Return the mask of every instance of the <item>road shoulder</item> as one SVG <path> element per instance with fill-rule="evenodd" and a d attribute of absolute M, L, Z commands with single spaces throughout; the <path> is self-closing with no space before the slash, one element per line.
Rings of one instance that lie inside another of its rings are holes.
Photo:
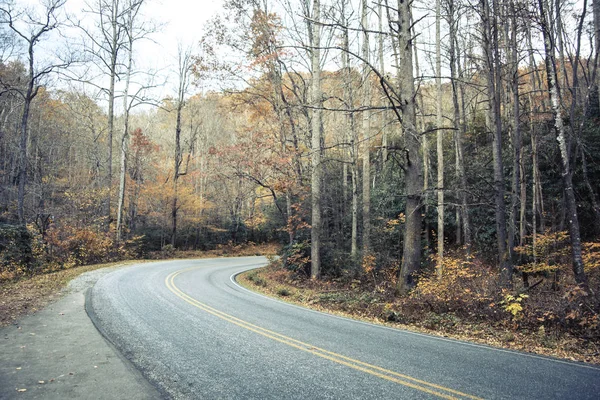
<path fill-rule="evenodd" d="M 0 329 L 0 352 L 2 359 L 0 366 L 0 399 L 58 399 L 73 398 L 108 399 L 158 399 L 162 397 L 158 391 L 145 380 L 139 372 L 112 347 L 96 329 L 85 311 L 85 290 L 100 276 L 108 271 L 95 271 L 78 278 L 70 288 L 71 292 L 34 315 L 27 316 L 14 324 Z"/>

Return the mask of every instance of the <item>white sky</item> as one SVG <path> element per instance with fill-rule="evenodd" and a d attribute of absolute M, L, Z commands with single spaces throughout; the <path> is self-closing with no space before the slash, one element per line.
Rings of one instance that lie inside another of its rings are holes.
<path fill-rule="evenodd" d="M 153 37 L 161 50 L 152 52 L 151 50 L 154 46 L 145 45 L 140 54 L 156 61 L 153 65 L 169 64 L 174 61 L 177 53 L 177 45 L 179 41 L 187 46 L 198 42 L 203 33 L 203 24 L 221 9 L 222 0 L 148 0 L 143 9 L 144 15 L 159 23 L 165 24 Z"/>
<path fill-rule="evenodd" d="M 198 43 L 204 32 L 203 27 L 208 20 L 222 9 L 222 0 L 146 0 L 141 10 L 141 20 L 151 20 L 160 26 L 159 30 L 151 36 L 151 40 L 138 41 L 134 50 L 137 69 L 157 70 L 166 75 L 176 69 L 178 42 L 185 47 Z M 81 9 L 85 7 L 86 2 L 93 5 L 96 0 L 67 0 L 66 6 L 67 12 L 81 18 Z M 160 90 L 164 93 L 157 95 L 161 97 L 173 93 L 175 84 L 174 79 L 169 79 L 167 86 Z M 24 3 L 39 4 L 39 0 L 19 0 Z"/>

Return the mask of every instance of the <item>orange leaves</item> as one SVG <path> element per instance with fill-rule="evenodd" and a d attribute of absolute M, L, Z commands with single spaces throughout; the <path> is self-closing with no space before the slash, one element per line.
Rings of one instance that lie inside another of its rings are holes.
<path fill-rule="evenodd" d="M 551 273 L 561 270 L 567 271 L 571 269 L 571 248 L 568 231 L 552 232 L 548 231 L 537 235 L 535 246 L 531 243 L 521 246 L 515 248 L 515 251 L 522 256 L 524 256 L 527 261 L 517 267 L 517 270 L 528 273 Z M 582 256 L 585 268 L 587 273 L 600 268 L 600 242 L 587 242 L 582 244 Z M 531 240 L 530 236 L 527 240 Z"/>
<path fill-rule="evenodd" d="M 405 223 L 405 217 L 404 213 L 400 213 L 397 217 L 398 218 L 391 219 L 386 221 L 384 228 L 383 228 L 386 233 L 393 233 L 400 229 L 401 225 Z"/>
<path fill-rule="evenodd" d="M 586 271 L 587 274 L 593 271 L 598 271 L 600 268 L 600 242 L 587 242 L 582 244 L 582 248 L 583 246 L 582 256 Z"/>
<path fill-rule="evenodd" d="M 490 284 L 496 278 L 488 268 L 465 257 L 454 257 L 448 256 L 443 259 L 443 271 L 440 279 L 434 271 L 420 277 L 416 287 L 410 295 L 412 299 L 425 302 L 434 308 L 434 312 L 445 312 L 460 309 L 465 312 L 474 312 L 482 308 L 488 308 L 491 301 L 495 295 L 494 290 L 494 285 Z"/>
<path fill-rule="evenodd" d="M 374 273 L 376 266 L 376 257 L 372 254 L 367 254 L 363 256 L 361 265 L 363 273 L 367 274 L 371 274 Z"/>
<path fill-rule="evenodd" d="M 569 240 L 569 236 L 566 231 L 552 232 L 548 231 L 537 235 L 535 244 L 531 243 L 524 246 L 516 247 L 515 252 L 524 256 L 528 261 L 516 267 L 520 271 L 529 273 L 552 272 L 556 271 L 570 262 L 569 256 L 571 251 Z"/>

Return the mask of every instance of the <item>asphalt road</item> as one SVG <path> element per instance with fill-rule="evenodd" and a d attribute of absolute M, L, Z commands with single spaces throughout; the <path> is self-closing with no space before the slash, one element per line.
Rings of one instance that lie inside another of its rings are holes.
<path fill-rule="evenodd" d="M 186 399 L 389 399 L 453 398 L 466 399 L 600 399 L 600 368 L 582 364 L 423 335 L 355 321 L 312 311 L 271 299 L 249 291 L 235 283 L 234 275 L 267 263 L 263 257 L 247 257 L 163 262 L 136 266 L 116 271 L 101 278 L 90 292 L 87 304 L 88 312 L 99 329 L 160 391 L 165 398 Z"/>

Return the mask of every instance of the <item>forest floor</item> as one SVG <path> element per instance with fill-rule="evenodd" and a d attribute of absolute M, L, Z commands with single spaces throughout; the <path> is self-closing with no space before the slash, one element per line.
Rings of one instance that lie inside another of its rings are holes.
<path fill-rule="evenodd" d="M 316 281 L 296 278 L 291 272 L 279 267 L 269 267 L 251 271 L 238 276 L 238 282 L 250 289 L 278 299 L 320 311 L 401 329 L 508 349 L 600 365 L 600 339 L 591 340 L 572 336 L 567 333 L 553 334 L 541 330 L 533 331 L 519 328 L 516 324 L 507 328 L 506 324 L 497 324 L 483 320 L 473 321 L 464 320 L 450 314 L 423 313 L 409 322 L 402 321 L 402 317 L 390 312 L 403 300 L 387 293 L 375 292 L 370 288 L 362 286 L 355 281 L 347 282 L 327 280 Z M 394 320 L 390 322 L 390 315 L 394 315 Z"/>
<path fill-rule="evenodd" d="M 275 255 L 280 248 L 276 245 L 263 245 L 247 244 L 245 245 L 222 245 L 215 250 L 203 251 L 183 251 L 157 252 L 150 255 L 151 259 L 147 260 L 131 260 L 84 266 L 74 267 L 62 270 L 26 276 L 10 281 L 0 282 L 0 326 L 6 326 L 27 315 L 32 314 L 42 309 L 49 304 L 61 298 L 65 293 L 65 289 L 70 281 L 84 273 L 98 269 L 136 264 L 164 259 L 183 259 L 264 255 Z"/>

